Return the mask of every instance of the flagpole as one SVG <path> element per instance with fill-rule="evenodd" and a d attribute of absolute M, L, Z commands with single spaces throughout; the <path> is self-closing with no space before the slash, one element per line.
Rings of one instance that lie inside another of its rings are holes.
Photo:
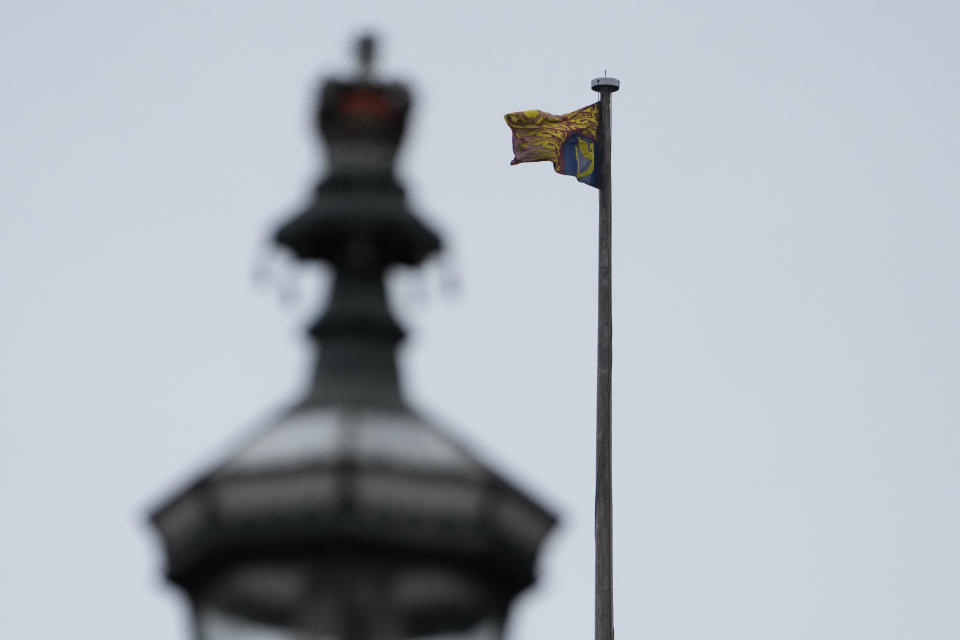
<path fill-rule="evenodd" d="M 611 175 L 611 94 L 619 89 L 619 80 L 608 77 L 592 79 L 591 88 L 600 93 L 600 134 L 598 147 L 599 192 L 598 303 L 597 408 L 596 441 L 595 548 L 595 640 L 613 640 L 612 513 L 612 392 L 612 210 Z"/>

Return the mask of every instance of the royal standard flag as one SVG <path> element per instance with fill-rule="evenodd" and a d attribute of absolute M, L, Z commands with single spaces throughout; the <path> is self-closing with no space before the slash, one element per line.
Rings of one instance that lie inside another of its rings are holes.
<path fill-rule="evenodd" d="M 599 178 L 595 165 L 595 155 L 599 125 L 599 102 L 570 113 L 558 116 L 538 110 L 530 110 L 511 113 L 504 116 L 507 124 L 511 129 L 514 155 L 511 165 L 526 162 L 551 161 L 557 173 L 574 176 L 582 182 L 598 188 Z"/>

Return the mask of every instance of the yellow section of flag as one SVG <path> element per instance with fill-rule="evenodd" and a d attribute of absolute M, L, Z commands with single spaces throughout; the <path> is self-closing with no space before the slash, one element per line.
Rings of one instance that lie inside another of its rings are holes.
<path fill-rule="evenodd" d="M 595 103 L 570 113 L 557 115 L 538 110 L 528 110 L 506 114 L 504 118 L 512 133 L 514 157 L 510 164 L 517 164 L 525 162 L 551 161 L 556 172 L 577 177 L 582 182 L 596 186 L 596 173 L 594 169 L 595 146 L 599 127 L 599 103 Z"/>

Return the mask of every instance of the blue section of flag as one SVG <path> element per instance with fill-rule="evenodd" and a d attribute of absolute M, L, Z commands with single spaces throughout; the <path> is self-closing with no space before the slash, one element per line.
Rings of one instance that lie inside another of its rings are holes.
<path fill-rule="evenodd" d="M 593 137 L 584 135 L 579 132 L 574 132 L 565 140 L 561 150 L 560 173 L 576 177 L 581 182 L 594 187 L 599 187 L 599 176 L 595 162 L 599 159 L 596 142 Z"/>

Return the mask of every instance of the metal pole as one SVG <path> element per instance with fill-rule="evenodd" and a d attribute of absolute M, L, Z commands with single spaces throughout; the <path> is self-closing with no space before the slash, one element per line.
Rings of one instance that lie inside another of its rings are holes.
<path fill-rule="evenodd" d="M 612 397 L 611 388 L 612 374 L 612 239 L 611 148 L 611 94 L 619 89 L 619 80 L 603 76 L 592 81 L 591 87 L 600 93 L 600 131 L 598 143 L 599 161 L 599 225 L 597 405 L 596 443 L 595 546 L 595 640 L 613 640 L 612 511 L 612 440 L 611 419 Z"/>

